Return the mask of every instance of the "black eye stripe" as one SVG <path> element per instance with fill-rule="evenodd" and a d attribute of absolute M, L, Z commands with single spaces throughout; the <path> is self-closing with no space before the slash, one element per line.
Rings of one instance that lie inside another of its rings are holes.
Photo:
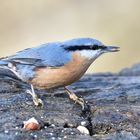
<path fill-rule="evenodd" d="M 92 50 L 105 49 L 107 47 L 103 46 L 94 45 L 92 46 L 86 46 L 82 45 L 84 46 L 73 46 L 65 47 L 65 50 L 71 51 L 82 50 Z"/>

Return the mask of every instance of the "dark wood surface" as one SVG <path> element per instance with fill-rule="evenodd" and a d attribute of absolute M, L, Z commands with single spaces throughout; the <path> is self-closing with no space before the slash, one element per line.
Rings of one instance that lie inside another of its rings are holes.
<path fill-rule="evenodd" d="M 63 89 L 58 89 L 54 91 L 38 90 L 36 92 L 44 102 L 44 108 L 35 107 L 33 103 L 30 95 L 24 91 L 29 87 L 18 82 L 13 81 L 5 77 L 0 77 L 0 139 L 7 140 L 37 140 L 54 139 L 59 140 L 63 139 L 70 140 L 91 140 L 95 139 L 108 140 L 135 140 L 140 139 L 140 63 L 131 68 L 123 70 L 117 74 L 106 73 L 102 73 L 91 75 L 85 75 L 82 79 L 70 86 L 73 92 L 75 92 L 80 98 L 81 96 L 88 102 L 89 108 L 84 112 L 82 111 L 80 106 L 71 101 Z M 35 117 L 41 125 L 41 129 L 35 131 L 27 130 L 23 129 L 23 121 L 27 120 L 32 117 Z M 91 135 L 86 135 L 82 134 L 77 130 L 77 126 L 81 125 L 82 123 L 89 131 Z"/>

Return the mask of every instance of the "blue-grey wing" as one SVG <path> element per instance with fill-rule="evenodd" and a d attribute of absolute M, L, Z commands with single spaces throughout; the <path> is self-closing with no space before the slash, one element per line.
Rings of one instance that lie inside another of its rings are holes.
<path fill-rule="evenodd" d="M 41 45 L 37 47 L 25 49 L 25 50 L 16 53 L 16 54 L 6 58 L 5 60 L 15 62 L 19 62 L 17 63 L 23 64 L 39 66 L 46 66 L 53 67 L 62 66 L 69 61 L 70 61 L 72 55 L 63 48 L 61 43 L 57 42 L 58 43 L 50 43 Z"/>

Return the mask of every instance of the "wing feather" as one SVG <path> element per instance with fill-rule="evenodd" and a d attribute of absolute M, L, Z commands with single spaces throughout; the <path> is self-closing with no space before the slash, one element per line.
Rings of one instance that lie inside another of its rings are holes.
<path fill-rule="evenodd" d="M 25 49 L 25 50 L 16 53 L 16 54 L 6 58 L 3 60 L 6 60 L 10 62 L 21 63 L 19 64 L 27 65 L 42 66 L 55 67 L 62 66 L 66 63 L 71 59 L 71 54 L 67 52 L 66 51 L 62 46 L 63 45 L 59 42 L 55 43 L 50 43 L 41 45 L 37 47 Z"/>

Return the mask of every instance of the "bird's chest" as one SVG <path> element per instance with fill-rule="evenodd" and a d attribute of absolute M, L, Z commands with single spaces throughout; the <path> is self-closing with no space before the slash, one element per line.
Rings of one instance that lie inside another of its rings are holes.
<path fill-rule="evenodd" d="M 31 83 L 35 86 L 40 87 L 44 87 L 48 89 L 57 87 L 66 86 L 78 80 L 84 74 L 91 63 L 84 58 L 80 57 L 78 54 L 74 54 L 72 60 L 63 66 L 54 68 L 48 68 L 50 67 L 42 68 L 38 68 L 36 71 L 36 75 L 34 79 L 32 79 Z"/>

